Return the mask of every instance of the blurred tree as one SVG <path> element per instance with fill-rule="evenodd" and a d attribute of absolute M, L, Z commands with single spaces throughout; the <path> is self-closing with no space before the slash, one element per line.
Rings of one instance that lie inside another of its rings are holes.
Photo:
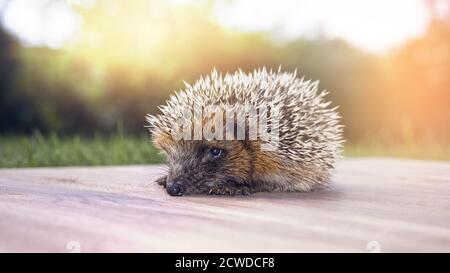
<path fill-rule="evenodd" d="M 12 92 L 12 79 L 16 69 L 16 61 L 12 55 L 13 48 L 17 45 L 13 38 L 0 28 L 0 131 L 4 131 L 12 126 L 15 122 L 14 120 L 10 120 L 11 117 L 16 110 L 14 106 L 17 102 L 17 98 L 15 98 Z"/>
<path fill-rule="evenodd" d="M 19 47 L 18 42 L 1 28 L 0 29 L 0 133 L 20 131 L 30 132 L 33 127 L 42 127 L 43 123 L 39 116 L 36 113 L 36 106 L 34 100 L 19 90 L 17 90 L 15 85 L 20 69 L 19 61 L 16 56 L 16 52 Z"/>
<path fill-rule="evenodd" d="M 391 129 L 396 135 L 404 135 L 405 125 L 412 135 L 421 138 L 439 138 L 444 139 L 450 137 L 449 119 L 450 115 L 449 107 L 450 103 L 450 26 L 441 20 L 437 19 L 431 22 L 424 36 L 409 42 L 403 47 L 392 54 L 389 60 L 389 85 L 382 94 L 386 99 L 386 107 L 382 118 L 386 123 L 385 127 Z"/>

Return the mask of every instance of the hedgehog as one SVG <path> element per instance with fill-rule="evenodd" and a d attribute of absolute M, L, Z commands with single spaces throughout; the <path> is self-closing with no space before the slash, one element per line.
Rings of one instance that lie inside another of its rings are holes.
<path fill-rule="evenodd" d="M 210 75 L 202 76 L 193 86 L 185 82 L 185 87 L 169 97 L 165 105 L 160 106 L 160 115 L 146 115 L 147 126 L 154 144 L 167 159 L 168 174 L 155 180 L 172 196 L 192 194 L 234 195 L 247 195 L 257 192 L 308 192 L 328 185 L 336 163 L 340 157 L 343 140 L 343 127 L 340 123 L 341 118 L 336 107 L 330 107 L 331 102 L 326 100 L 327 91 L 319 91 L 318 82 L 297 77 L 297 69 L 293 72 L 260 68 L 246 74 L 241 70 L 223 75 L 214 69 Z"/>

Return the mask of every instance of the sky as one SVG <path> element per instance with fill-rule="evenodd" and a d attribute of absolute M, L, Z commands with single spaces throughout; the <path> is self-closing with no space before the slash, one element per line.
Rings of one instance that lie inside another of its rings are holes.
<path fill-rule="evenodd" d="M 216 0 L 213 5 L 213 16 L 222 26 L 243 31 L 261 31 L 268 32 L 276 41 L 285 42 L 301 37 L 312 38 L 316 37 L 320 34 L 332 38 L 338 37 L 346 40 L 358 47 L 377 53 L 382 53 L 399 45 L 406 40 L 420 35 L 426 27 L 428 20 L 428 13 L 423 0 L 273 0 L 246 0 L 242 1 L 224 0 Z M 83 25 L 83 21 L 80 15 L 73 11 L 73 5 L 82 5 L 88 8 L 95 4 L 95 0 L 68 0 L 52 1 L 50 5 L 46 5 L 46 0 L 13 0 L 3 12 L 2 22 L 5 28 L 19 37 L 22 43 L 27 46 L 38 46 L 43 45 L 53 48 L 59 48 L 65 45 Z M 166 0 L 172 5 L 187 5 L 204 3 L 204 0 Z M 4 4 L 6 0 L 0 0 L 0 7 Z M 449 5 L 441 5 L 443 10 Z M 436 0 L 443 3 L 448 0 Z"/>

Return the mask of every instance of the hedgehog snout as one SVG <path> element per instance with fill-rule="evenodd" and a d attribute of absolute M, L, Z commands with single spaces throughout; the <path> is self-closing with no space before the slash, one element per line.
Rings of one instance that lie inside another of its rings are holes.
<path fill-rule="evenodd" d="M 174 196 L 179 196 L 183 195 L 183 194 L 185 190 L 184 186 L 180 182 L 176 181 L 172 181 L 168 183 L 166 189 L 169 195 Z"/>

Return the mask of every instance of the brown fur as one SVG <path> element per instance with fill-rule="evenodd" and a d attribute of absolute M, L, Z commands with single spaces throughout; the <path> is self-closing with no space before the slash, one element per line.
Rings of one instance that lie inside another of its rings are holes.
<path fill-rule="evenodd" d="M 216 140 L 209 141 L 205 140 L 184 140 L 174 141 L 170 135 L 160 133 L 154 136 L 154 144 L 165 153 L 169 162 L 169 175 L 161 179 L 163 186 L 170 187 L 175 180 L 183 184 L 185 194 L 195 193 L 226 194 L 232 195 L 237 193 L 246 194 L 259 191 L 305 191 L 313 189 L 307 184 L 299 183 L 298 177 L 311 172 L 303 166 L 295 166 L 288 160 L 275 160 L 280 157 L 270 156 L 270 153 L 261 151 L 260 141 Z M 226 154 L 219 162 L 220 166 L 210 167 L 204 159 L 205 155 L 199 157 L 198 153 L 202 153 L 202 149 L 215 147 L 224 150 Z M 316 179 L 326 179 L 318 177 Z"/>

